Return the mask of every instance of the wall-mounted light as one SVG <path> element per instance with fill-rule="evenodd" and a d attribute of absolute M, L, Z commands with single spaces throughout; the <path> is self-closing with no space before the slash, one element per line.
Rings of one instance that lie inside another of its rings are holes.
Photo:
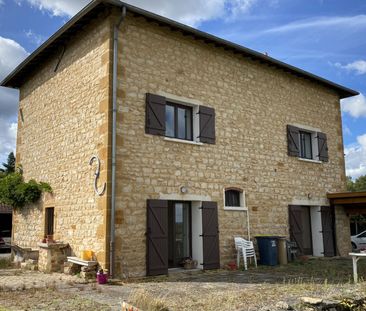
<path fill-rule="evenodd" d="M 307 193 L 309 194 L 307 196 L 309 200 L 313 198 L 312 197 L 311 193 Z"/>
<path fill-rule="evenodd" d="M 180 188 L 180 192 L 183 194 L 187 193 L 188 192 L 188 188 L 185 186 L 181 186 Z"/>

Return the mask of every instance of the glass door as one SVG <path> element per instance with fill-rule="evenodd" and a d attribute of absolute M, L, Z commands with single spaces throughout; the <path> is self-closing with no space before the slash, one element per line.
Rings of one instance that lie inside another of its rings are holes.
<path fill-rule="evenodd" d="M 172 202 L 171 206 L 169 210 L 169 265 L 171 267 L 177 267 L 181 266 L 183 259 L 191 256 L 191 208 L 189 202 Z"/>

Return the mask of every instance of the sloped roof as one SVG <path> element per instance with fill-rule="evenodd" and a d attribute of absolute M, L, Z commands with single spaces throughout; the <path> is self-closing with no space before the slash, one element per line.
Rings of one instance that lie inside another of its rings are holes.
<path fill-rule="evenodd" d="M 133 14 L 143 16 L 149 20 L 152 20 L 160 24 L 168 26 L 173 29 L 181 31 L 185 34 L 191 35 L 195 37 L 224 48 L 269 65 L 274 66 L 280 69 L 300 77 L 308 79 L 335 90 L 339 94 L 340 98 L 344 98 L 360 94 L 358 92 L 298 68 L 275 59 L 266 55 L 242 46 L 217 37 L 169 19 L 141 9 L 117 0 L 93 0 L 46 41 L 28 57 L 12 72 L 1 82 L 1 86 L 18 88 L 26 78 L 26 74 L 37 67 L 37 65 L 48 55 L 53 52 L 58 48 L 69 38 L 103 10 L 109 7 L 125 7 L 127 11 Z"/>

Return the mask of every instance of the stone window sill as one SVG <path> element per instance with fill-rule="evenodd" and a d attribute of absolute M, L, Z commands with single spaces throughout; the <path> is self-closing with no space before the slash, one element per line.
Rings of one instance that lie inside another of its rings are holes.
<path fill-rule="evenodd" d="M 231 211 L 246 211 L 249 209 L 246 207 L 236 207 L 228 206 L 224 206 L 224 210 Z"/>
<path fill-rule="evenodd" d="M 172 142 L 184 143 L 185 144 L 198 145 L 200 146 L 204 144 L 200 142 L 198 142 L 185 140 L 173 138 L 168 137 L 164 137 L 164 140 Z"/>
<path fill-rule="evenodd" d="M 300 158 L 298 158 L 298 160 L 306 162 L 321 164 L 323 163 L 322 161 L 310 159 Z"/>

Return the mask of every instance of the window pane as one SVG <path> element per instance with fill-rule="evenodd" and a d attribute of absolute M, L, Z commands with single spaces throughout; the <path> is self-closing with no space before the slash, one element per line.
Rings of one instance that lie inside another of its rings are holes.
<path fill-rule="evenodd" d="M 192 140 L 192 111 L 191 109 L 187 109 L 186 112 L 186 135 L 187 133 L 186 139 Z"/>
<path fill-rule="evenodd" d="M 312 153 L 312 148 L 311 133 L 304 132 L 300 132 L 301 142 L 301 157 L 304 158 L 311 159 L 313 158 Z"/>
<path fill-rule="evenodd" d="M 178 108 L 177 115 L 178 120 L 177 121 L 178 129 L 177 138 L 184 139 L 186 139 L 186 110 L 182 108 Z"/>
<path fill-rule="evenodd" d="M 173 137 L 175 136 L 174 125 L 174 107 L 172 106 L 166 105 L 166 136 Z"/>
<path fill-rule="evenodd" d="M 240 205 L 240 192 L 236 190 L 226 190 L 225 193 L 225 206 L 239 207 Z"/>

